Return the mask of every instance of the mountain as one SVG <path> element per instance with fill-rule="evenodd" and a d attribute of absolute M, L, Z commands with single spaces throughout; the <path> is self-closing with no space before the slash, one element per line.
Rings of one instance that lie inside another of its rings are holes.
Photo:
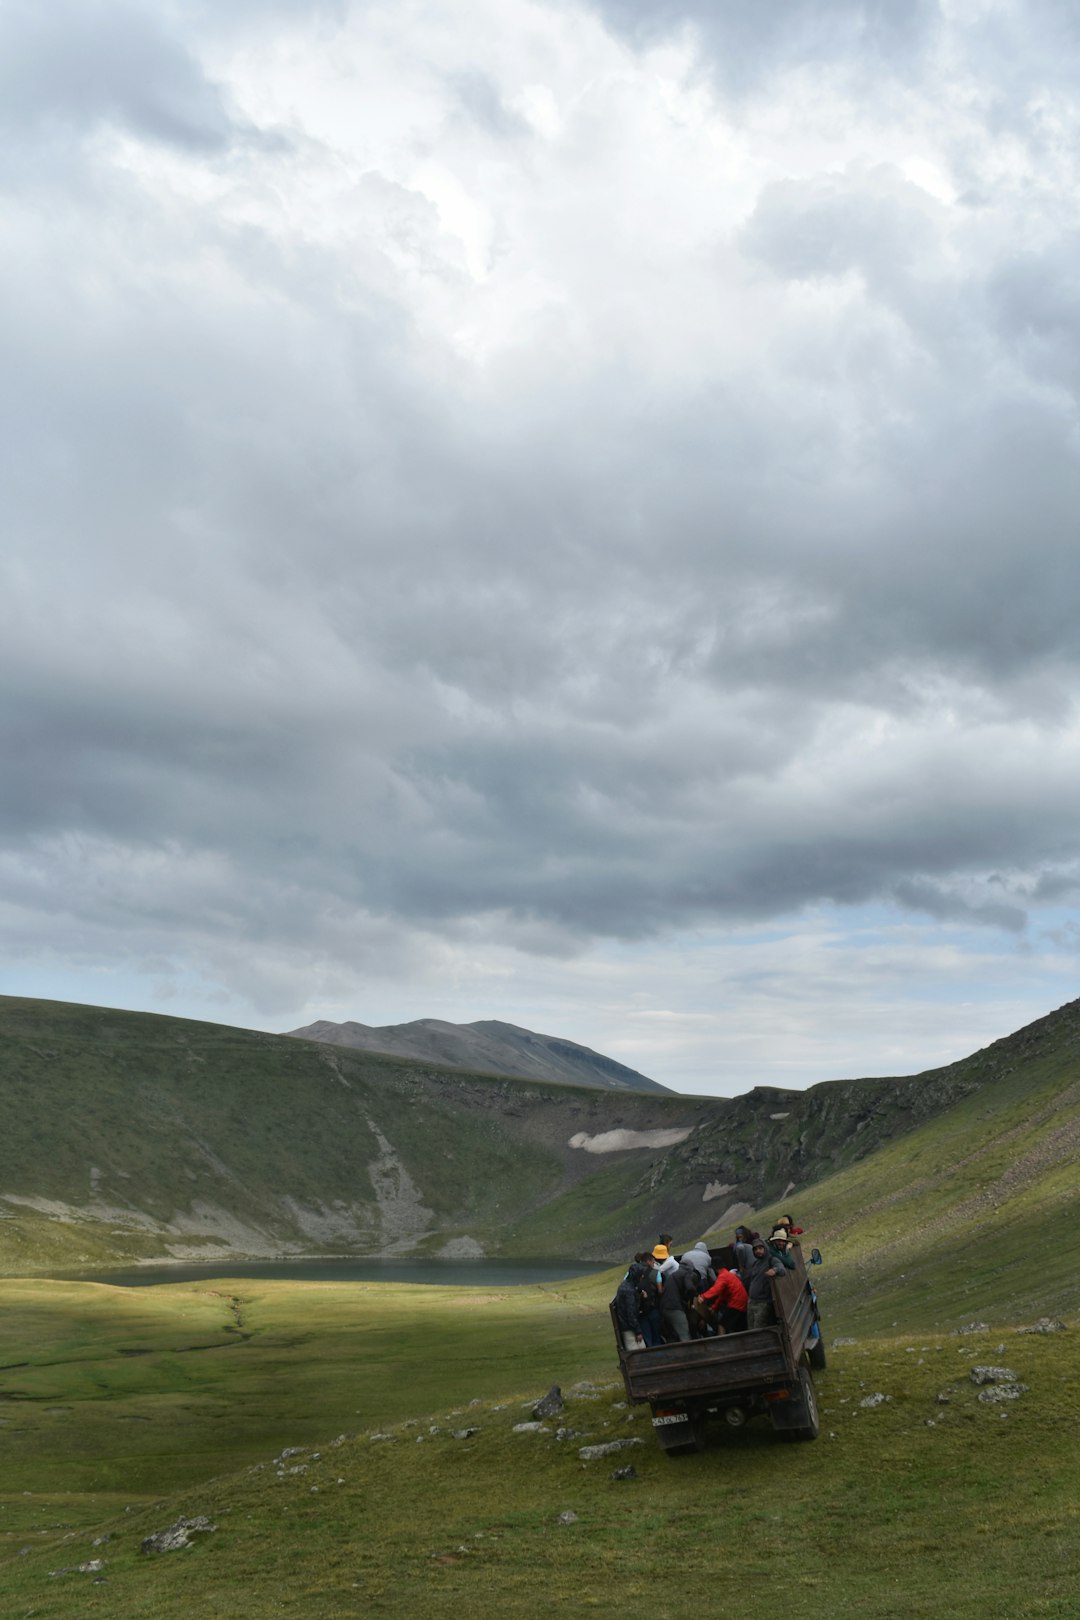
<path fill-rule="evenodd" d="M 799 1093 L 760 1087 L 739 1098 L 700 1098 L 493 1076 L 423 1061 L 173 1018 L 0 997 L 0 1272 L 19 1273 L 155 1258 L 208 1259 L 279 1254 L 557 1255 L 615 1261 L 664 1228 L 686 1239 L 730 1227 L 744 1212 L 788 1204 L 833 1251 L 838 1283 L 890 1310 L 930 1255 L 938 1279 L 950 1277 L 949 1246 L 956 1248 L 957 1294 L 998 1265 L 1032 1259 L 1033 1234 L 1069 1228 L 1077 1199 L 1075 1161 L 1080 1142 L 1080 1003 L 1076 1002 L 958 1063 L 914 1077 L 826 1082 Z"/>
<path fill-rule="evenodd" d="M 547 1036 L 492 1019 L 461 1025 L 434 1019 L 423 1019 L 399 1025 L 371 1026 L 352 1021 L 341 1023 L 321 1021 L 287 1033 L 292 1037 L 465 1068 L 473 1072 L 506 1075 L 565 1084 L 588 1085 L 618 1089 L 670 1093 L 667 1087 L 589 1048 L 563 1038 Z"/>

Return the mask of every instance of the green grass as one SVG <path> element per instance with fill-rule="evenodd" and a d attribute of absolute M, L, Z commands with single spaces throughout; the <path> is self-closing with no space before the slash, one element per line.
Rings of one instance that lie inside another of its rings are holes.
<path fill-rule="evenodd" d="M 179 1330 L 225 1341 L 229 1299 L 251 1285 L 224 1284 L 220 1295 L 184 1286 L 138 1291 L 4 1285 L 4 1335 L 30 1325 L 49 1340 L 19 1378 L 31 1402 L 3 1403 L 5 1462 L 0 1543 L 0 1612 L 14 1616 L 200 1620 L 231 1612 L 328 1620 L 361 1614 L 534 1615 L 552 1608 L 662 1620 L 709 1613 L 741 1620 L 884 1620 L 1073 1617 L 1080 1545 L 1074 1422 L 1080 1387 L 1080 1334 L 883 1337 L 834 1351 L 818 1383 L 824 1434 L 815 1446 L 783 1445 L 764 1422 L 716 1433 L 704 1455 L 670 1461 L 654 1446 L 643 1410 L 624 1407 L 602 1301 L 608 1287 L 591 1280 L 546 1288 L 483 1292 L 282 1284 L 254 1288 L 241 1309 L 255 1336 L 234 1350 L 175 1355 Z M 511 1432 L 528 1402 L 557 1380 L 567 1389 L 566 1422 L 596 1440 L 639 1435 L 646 1442 L 608 1461 L 579 1462 L 578 1442 Z M 966 1374 L 972 1361 L 1010 1364 L 1031 1392 L 1009 1409 L 981 1404 Z M 181 1515 L 207 1514 L 219 1528 L 188 1551 L 146 1558 L 140 1539 Z M 97 1463 L 80 1498 L 65 1471 L 82 1447 Z M 48 1575 L 92 1557 L 104 1557 L 104 1585 L 89 1575 Z M 280 1476 L 270 1459 L 288 1444 L 309 1448 L 288 1463 L 307 1472 Z M 612 1468 L 630 1460 L 640 1477 L 616 1483 Z M 858 1401 L 879 1389 L 891 1400 L 867 1411 Z M 480 1428 L 469 1440 L 451 1438 L 465 1424 Z M 568 1389 L 588 1377 L 601 1392 Z M 151 1355 L 118 1357 L 135 1343 Z"/>

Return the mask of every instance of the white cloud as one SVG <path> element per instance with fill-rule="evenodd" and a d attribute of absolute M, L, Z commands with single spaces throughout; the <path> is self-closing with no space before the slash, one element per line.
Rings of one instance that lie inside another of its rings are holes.
<path fill-rule="evenodd" d="M 1015 7 L 797 5 L 789 21 L 686 4 L 331 6 L 149 10 L 102 2 L 81 16 L 80 50 L 101 68 L 68 118 L 55 115 L 72 54 L 61 25 L 17 6 L 7 27 L 24 68 L 0 180 L 7 189 L 0 270 L 11 518 L 0 608 L 3 742 L 21 764 L 0 789 L 0 894 L 42 985 L 147 965 L 176 1010 L 217 997 L 264 1017 L 459 1015 L 534 1016 L 633 1062 L 626 1036 L 682 1076 L 739 1066 L 713 1014 L 709 973 L 638 1020 L 638 990 L 667 980 L 689 930 L 708 932 L 713 971 L 745 997 L 750 1065 L 807 1079 L 832 1062 L 875 1070 L 950 1037 L 948 1008 L 918 1014 L 919 1042 L 886 1040 L 860 937 L 846 969 L 863 1011 L 849 1014 L 836 941 L 793 952 L 782 995 L 730 976 L 725 929 L 770 980 L 779 956 L 760 926 L 805 942 L 803 917 L 839 907 L 892 906 L 891 936 L 921 916 L 918 950 L 893 954 L 887 1018 L 934 979 L 934 939 L 1001 938 L 1000 1005 L 1020 1008 L 1062 981 L 1073 938 L 1057 906 L 1077 866 L 1076 444 L 1080 316 L 1071 275 L 1078 227 L 1074 29 L 1043 48 Z M 612 1012 L 600 1029 L 589 997 L 610 970 Z M 138 44 L 128 65 L 110 46 L 120 28 Z M 823 1012 L 851 1041 L 811 1036 Z M 345 1005 L 370 979 L 384 1004 Z"/>

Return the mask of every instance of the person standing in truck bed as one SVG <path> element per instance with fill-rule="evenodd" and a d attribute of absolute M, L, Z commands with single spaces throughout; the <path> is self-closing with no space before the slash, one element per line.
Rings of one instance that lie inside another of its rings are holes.
<path fill-rule="evenodd" d="M 617 1291 L 614 1302 L 615 1312 L 624 1347 L 628 1351 L 644 1349 L 646 1344 L 641 1316 L 641 1290 L 646 1271 L 646 1266 L 635 1262 L 629 1268 Z"/>
<path fill-rule="evenodd" d="M 739 1277 L 734 1271 L 721 1268 L 717 1274 L 715 1282 L 698 1296 L 698 1311 L 706 1315 L 707 1321 L 715 1318 L 719 1333 L 742 1332 L 747 1326 L 747 1291 Z"/>
<path fill-rule="evenodd" d="M 780 1273 L 783 1267 L 779 1259 L 773 1256 L 764 1240 L 759 1237 L 752 1246 L 753 1257 L 746 1280 L 747 1302 L 747 1326 L 752 1329 L 769 1326 L 775 1319 L 771 1288 L 772 1279 Z"/>

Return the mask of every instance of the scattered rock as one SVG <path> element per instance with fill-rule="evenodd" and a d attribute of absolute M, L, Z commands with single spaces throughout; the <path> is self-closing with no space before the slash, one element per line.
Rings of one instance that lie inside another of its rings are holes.
<path fill-rule="evenodd" d="M 513 1425 L 512 1432 L 517 1433 L 542 1433 L 546 1434 L 551 1432 L 548 1426 L 538 1421 L 527 1421 L 519 1423 Z"/>
<path fill-rule="evenodd" d="M 980 1391 L 978 1398 L 980 1402 L 989 1403 L 997 1403 L 1016 1400 L 1030 1391 L 1028 1385 L 1021 1383 L 1000 1383 Z"/>
<path fill-rule="evenodd" d="M 955 1328 L 956 1334 L 963 1335 L 986 1332 L 990 1331 L 987 1323 L 975 1322 Z"/>
<path fill-rule="evenodd" d="M 878 1407 L 890 1401 L 892 1397 L 879 1391 L 863 1398 L 859 1403 L 860 1407 L 869 1409 Z"/>
<path fill-rule="evenodd" d="M 76 1566 L 70 1566 L 47 1572 L 50 1578 L 56 1578 L 77 1573 L 98 1573 L 103 1567 L 103 1562 L 100 1558 L 82 1563 Z"/>
<path fill-rule="evenodd" d="M 332 1446 L 339 1447 L 347 1442 L 356 1438 L 355 1432 L 347 1431 L 338 1435 L 331 1443 Z"/>
<path fill-rule="evenodd" d="M 480 1431 L 479 1427 L 474 1426 L 454 1430 L 451 1437 L 457 1440 L 466 1440 Z"/>
<path fill-rule="evenodd" d="M 949 1404 L 951 1400 L 951 1395 L 945 1392 L 941 1392 L 937 1395 L 936 1400 L 937 1404 L 942 1405 Z"/>
<path fill-rule="evenodd" d="M 111 1541 L 112 1537 L 112 1533 L 106 1533 L 92 1540 L 92 1546 L 96 1547 L 104 1545 Z"/>
<path fill-rule="evenodd" d="M 854 1337 L 839 1336 L 841 1337 L 834 1337 L 831 1341 L 831 1348 L 840 1348 L 854 1346 L 859 1342 Z"/>
<path fill-rule="evenodd" d="M 1046 1317 L 1029 1326 L 1020 1328 L 1016 1331 L 1021 1334 L 1049 1334 L 1066 1330 L 1066 1324 L 1059 1320 Z"/>
<path fill-rule="evenodd" d="M 395 1438 L 391 1433 L 383 1432 L 380 1432 L 371 1434 L 370 1438 L 372 1442 L 385 1441 L 391 1441 Z"/>
<path fill-rule="evenodd" d="M 584 1437 L 585 1432 L 571 1427 L 559 1427 L 554 1434 L 557 1441 L 566 1441 Z"/>
<path fill-rule="evenodd" d="M 141 1541 L 140 1551 L 146 1554 L 161 1553 L 186 1547 L 190 1542 L 193 1535 L 213 1532 L 218 1528 L 203 1515 L 192 1518 L 181 1517 L 165 1530 L 152 1534 Z"/>
<path fill-rule="evenodd" d="M 611 1478 L 615 1481 L 633 1480 L 638 1478 L 636 1467 L 631 1464 L 613 1471 Z"/>
<path fill-rule="evenodd" d="M 556 1384 L 552 1386 L 548 1393 L 533 1405 L 532 1414 L 534 1419 L 540 1420 L 558 1416 L 564 1411 L 565 1405 L 560 1387 Z"/>
<path fill-rule="evenodd" d="M 287 1447 L 272 1461 L 276 1465 L 280 1465 L 285 1461 L 292 1457 L 303 1455 L 307 1448 L 306 1447 Z"/>
<path fill-rule="evenodd" d="M 578 1522 L 579 1516 L 572 1510 L 566 1510 L 558 1515 L 556 1523 L 567 1525 Z"/>
<path fill-rule="evenodd" d="M 620 1439 L 604 1443 L 580 1448 L 578 1454 L 580 1459 L 584 1461 L 597 1460 L 614 1454 L 628 1447 L 644 1444 L 640 1437 L 626 1437 Z"/>
<path fill-rule="evenodd" d="M 973 1365 L 969 1370 L 969 1376 L 972 1383 L 978 1386 L 992 1384 L 1008 1384 L 1015 1383 L 1018 1375 L 1010 1368 L 982 1365 Z"/>

